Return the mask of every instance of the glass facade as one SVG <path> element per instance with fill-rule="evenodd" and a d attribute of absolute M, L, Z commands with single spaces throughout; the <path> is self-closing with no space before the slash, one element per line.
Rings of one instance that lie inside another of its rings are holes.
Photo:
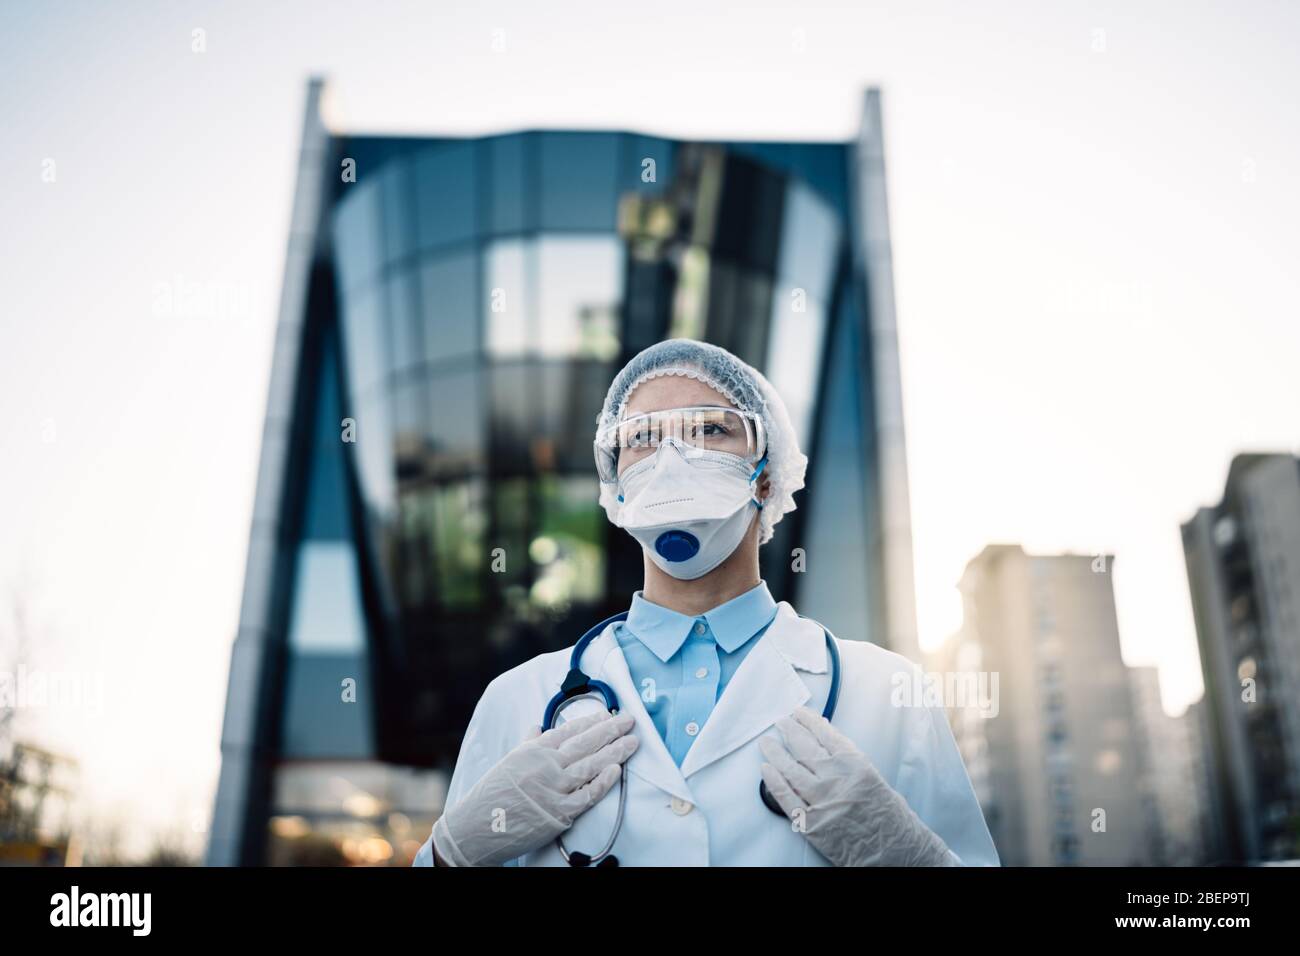
<path fill-rule="evenodd" d="M 531 132 L 472 139 L 329 137 L 323 165 L 355 159 L 358 178 L 323 189 L 313 264 L 330 289 L 304 306 L 302 369 L 291 424 L 297 451 L 278 494 L 285 520 L 284 635 L 267 637 L 279 664 L 263 679 L 270 758 L 261 797 L 249 796 L 246 829 L 264 828 L 264 839 L 243 837 L 237 861 L 407 863 L 439 811 L 441 791 L 474 705 L 492 677 L 538 653 L 566 646 L 593 621 L 625 608 L 642 575 L 639 546 L 607 522 L 599 506 L 591 443 L 604 392 L 619 366 L 642 347 L 676 334 L 722 344 L 766 373 L 783 395 L 812 464 L 800 503 L 762 553 L 764 575 L 777 599 L 788 599 L 845 638 L 883 641 L 871 337 L 862 277 L 853 266 L 852 144 L 695 143 L 614 132 Z M 801 575 L 800 553 L 819 573 Z M 349 679 L 356 699 L 339 701 Z"/>

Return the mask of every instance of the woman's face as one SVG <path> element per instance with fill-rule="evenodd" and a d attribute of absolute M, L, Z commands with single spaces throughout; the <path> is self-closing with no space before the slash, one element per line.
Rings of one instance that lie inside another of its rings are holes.
<path fill-rule="evenodd" d="M 624 418 L 647 413 L 677 408 L 708 406 L 734 409 L 735 405 L 714 388 L 696 379 L 681 375 L 666 375 L 650 379 L 637 386 L 630 396 Z M 620 455 L 618 469 L 620 475 L 636 461 L 630 456 Z M 764 476 L 759 483 L 759 499 L 764 500 L 768 493 L 768 479 Z"/>
<path fill-rule="evenodd" d="M 700 406 L 735 407 L 718 391 L 698 380 L 680 375 L 665 375 L 645 381 L 634 390 L 628 402 L 624 417 L 629 418 L 642 414 L 670 409 Z M 635 459 L 627 454 L 620 456 L 618 467 L 620 476 Z"/>

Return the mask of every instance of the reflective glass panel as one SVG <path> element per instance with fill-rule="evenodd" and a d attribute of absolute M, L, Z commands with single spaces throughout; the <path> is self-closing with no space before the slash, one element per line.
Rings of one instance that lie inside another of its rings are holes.
<path fill-rule="evenodd" d="M 418 152 L 413 160 L 418 208 L 418 246 L 422 251 L 471 239 L 478 233 L 476 143 L 472 143 L 436 144 Z"/>
<path fill-rule="evenodd" d="M 617 220 L 616 181 L 618 154 L 618 139 L 615 135 L 599 133 L 540 133 L 540 194 L 541 228 L 546 229 L 588 229 L 614 232 Z"/>
<path fill-rule="evenodd" d="M 386 302 L 382 286 L 371 285 L 364 288 L 348 298 L 342 311 L 343 345 L 349 395 L 354 400 L 366 396 L 380 383 L 389 364 L 386 357 L 387 347 L 385 332 L 386 316 Z"/>
<path fill-rule="evenodd" d="M 623 292 L 623 250 L 621 242 L 612 236 L 590 237 L 563 237 L 549 236 L 537 242 L 539 320 L 537 351 L 547 357 L 573 356 L 610 359 L 619 353 L 619 316 Z"/>
<path fill-rule="evenodd" d="M 383 250 L 383 243 L 379 185 L 378 178 L 349 185 L 349 190 L 337 205 L 333 220 L 333 239 L 340 286 L 347 294 L 378 274 Z"/>
<path fill-rule="evenodd" d="M 420 362 L 423 354 L 423 338 L 419 319 L 416 275 L 409 268 L 401 267 L 390 273 L 385 285 L 387 293 L 386 301 L 390 348 L 387 370 L 388 375 L 408 369 Z"/>
<path fill-rule="evenodd" d="M 427 362 L 434 363 L 470 357 L 477 353 L 479 340 L 478 271 L 479 256 L 475 248 L 436 256 L 425 263 L 420 270 L 420 306 L 423 328 L 424 357 Z"/>
<path fill-rule="evenodd" d="M 489 354 L 495 357 L 519 356 L 524 353 L 529 344 L 528 295 L 528 244 L 521 240 L 502 240 L 489 245 L 485 256 L 483 309 L 487 328 L 486 342 Z"/>

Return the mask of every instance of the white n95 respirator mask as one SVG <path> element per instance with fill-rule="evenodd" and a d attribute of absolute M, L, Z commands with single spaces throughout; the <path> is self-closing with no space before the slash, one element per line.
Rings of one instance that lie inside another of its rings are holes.
<path fill-rule="evenodd" d="M 694 580 L 712 571 L 736 550 L 761 504 L 756 497 L 756 484 L 766 462 L 765 458 L 755 466 L 736 455 L 691 447 L 670 438 L 662 441 L 654 455 L 631 466 L 619 477 L 620 505 L 617 523 L 639 541 L 650 558 L 661 570 L 679 580 Z"/>

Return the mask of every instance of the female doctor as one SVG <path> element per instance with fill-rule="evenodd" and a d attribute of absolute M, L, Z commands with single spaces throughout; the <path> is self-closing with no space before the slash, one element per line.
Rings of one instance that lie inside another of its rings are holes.
<path fill-rule="evenodd" d="M 595 445 L 601 501 L 610 519 L 644 546 L 644 588 L 633 596 L 626 620 L 603 627 L 580 652 L 580 676 L 610 693 L 574 697 L 546 732 L 538 725 L 571 671 L 571 648 L 539 656 L 497 677 L 484 691 L 466 732 L 442 814 L 415 865 L 649 865 L 908 866 L 997 865 L 997 854 L 942 710 L 896 704 L 891 688 L 917 670 L 907 659 L 865 641 L 829 639 L 822 626 L 774 600 L 759 575 L 758 552 L 803 486 L 806 465 L 781 398 L 763 375 L 722 348 L 679 338 L 659 343 L 636 355 L 611 383 L 599 421 Z M 831 722 L 821 716 L 839 678 Z M 760 779 L 766 786 L 772 808 L 759 796 Z"/>

